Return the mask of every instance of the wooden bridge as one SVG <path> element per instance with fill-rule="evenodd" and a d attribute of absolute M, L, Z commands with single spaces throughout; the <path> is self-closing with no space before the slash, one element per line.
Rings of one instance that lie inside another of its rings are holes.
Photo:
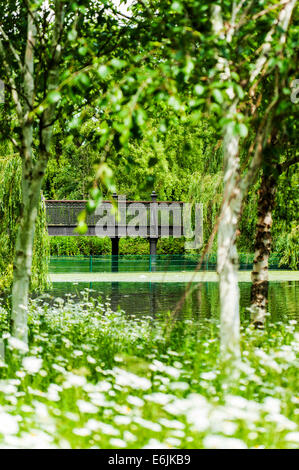
<path fill-rule="evenodd" d="M 137 229 L 142 229 L 143 237 L 148 238 L 150 243 L 150 255 L 156 255 L 157 239 L 166 235 L 177 237 L 183 236 L 183 202 L 173 201 L 157 201 L 157 194 L 153 191 L 151 195 L 151 201 L 123 201 L 119 200 L 117 195 L 113 194 L 113 201 L 101 201 L 102 211 L 111 213 L 112 204 L 120 210 L 120 204 L 126 213 L 125 222 L 120 221 L 108 223 L 107 228 L 114 229 L 113 235 L 103 233 L 99 234 L 97 227 L 103 216 L 96 211 L 93 213 L 87 213 L 87 230 L 84 236 L 109 236 L 112 241 L 112 255 L 118 255 L 119 238 L 127 236 L 127 230 L 132 228 L 130 222 L 134 219 L 135 213 L 142 204 L 146 209 L 146 213 L 141 224 Z M 48 232 L 50 236 L 78 236 L 79 234 L 74 231 L 78 223 L 77 217 L 86 207 L 87 200 L 45 200 L 46 208 Z M 163 215 L 163 210 L 165 215 L 169 216 L 168 221 Z"/>

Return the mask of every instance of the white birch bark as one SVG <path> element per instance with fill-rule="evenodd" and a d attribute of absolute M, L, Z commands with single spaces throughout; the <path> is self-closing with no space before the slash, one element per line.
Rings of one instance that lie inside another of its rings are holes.
<path fill-rule="evenodd" d="M 28 13 L 27 40 L 26 45 L 24 65 L 24 87 L 25 103 L 23 109 L 24 113 L 23 120 L 21 149 L 22 165 L 22 201 L 21 220 L 17 235 L 13 275 L 12 300 L 12 335 L 26 343 L 28 342 L 28 329 L 27 325 L 29 284 L 30 284 L 33 249 L 33 245 L 35 225 L 37 214 L 41 182 L 33 185 L 31 184 L 32 172 L 32 153 L 33 125 L 32 121 L 29 117 L 30 111 L 33 106 L 34 100 L 34 60 L 35 32 L 34 16 Z M 34 192 L 38 189 L 38 193 Z"/>
<path fill-rule="evenodd" d="M 27 44 L 25 54 L 24 93 L 26 98 L 24 108 L 24 113 L 22 131 L 21 155 L 23 164 L 22 179 L 22 214 L 16 242 L 12 294 L 12 334 L 27 344 L 28 340 L 28 328 L 27 324 L 28 310 L 28 299 L 31 274 L 35 226 L 40 200 L 40 193 L 44 174 L 47 164 L 51 139 L 53 130 L 53 121 L 55 110 L 55 104 L 50 104 L 44 111 L 40 121 L 40 130 L 39 154 L 36 162 L 33 162 L 32 155 L 33 124 L 30 114 L 34 104 L 34 58 L 35 32 L 34 12 L 30 11 L 28 15 L 28 25 Z M 61 56 L 61 46 L 59 42 L 63 25 L 63 2 L 56 0 L 55 5 L 55 15 L 52 42 L 52 66 L 48 73 L 47 84 L 47 92 L 57 88 L 59 77 L 59 63 Z"/>
<path fill-rule="evenodd" d="M 250 82 L 253 82 L 256 78 L 261 72 L 268 58 L 268 54 L 271 49 L 273 38 L 274 32 L 278 25 L 283 31 L 280 38 L 280 43 L 284 44 L 286 40 L 286 33 L 288 29 L 289 25 L 297 0 L 291 0 L 286 3 L 284 7 L 280 12 L 277 19 L 275 19 L 273 25 L 271 29 L 267 34 L 264 43 L 262 47 L 261 53 L 250 76 Z"/>
<path fill-rule="evenodd" d="M 37 217 L 42 179 L 34 181 L 23 179 L 22 189 L 23 197 L 22 195 L 23 205 L 22 216 L 20 226 L 18 232 L 16 244 L 16 250 L 14 264 L 12 295 L 12 335 L 26 343 L 28 342 L 28 329 L 27 325 L 28 309 L 28 303 L 29 287 L 31 276 L 31 271 L 33 251 L 33 245 L 36 219 Z"/>
<path fill-rule="evenodd" d="M 237 179 L 239 174 L 239 138 L 233 132 L 233 126 L 227 125 L 224 130 L 223 156 L 224 162 L 224 198 L 220 216 L 218 232 L 217 265 L 217 269 L 219 277 L 220 311 L 221 354 L 224 361 L 234 360 L 240 357 L 240 348 L 239 343 L 240 329 L 239 306 L 238 267 L 238 255 L 236 247 L 236 236 L 238 220 L 238 216 L 240 212 L 240 199 Z M 234 112 L 233 106 L 229 111 Z"/>
<path fill-rule="evenodd" d="M 240 168 L 239 155 L 239 137 L 234 132 L 233 121 L 224 126 L 223 155 L 223 170 L 224 194 L 218 230 L 217 257 L 217 270 L 219 277 L 220 315 L 221 359 L 225 362 L 233 361 L 240 357 L 240 347 L 239 343 L 240 329 L 239 306 L 238 267 L 238 256 L 235 242 L 240 204 L 240 198 L 236 196 L 239 190 L 237 182 Z M 212 26 L 214 31 L 220 38 L 224 38 L 221 10 L 219 4 L 212 7 Z M 217 69 L 222 71 L 220 75 L 223 81 L 231 79 L 229 63 L 225 58 L 217 57 Z M 226 115 L 233 120 L 236 113 L 236 101 L 233 89 L 229 87 L 227 94 L 230 101 Z M 230 43 L 233 37 L 237 6 L 233 1 L 232 19 L 226 39 Z"/>

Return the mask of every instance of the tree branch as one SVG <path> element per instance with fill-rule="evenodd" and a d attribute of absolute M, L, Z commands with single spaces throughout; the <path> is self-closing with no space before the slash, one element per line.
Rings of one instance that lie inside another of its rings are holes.
<path fill-rule="evenodd" d="M 23 122 L 23 111 L 21 102 L 17 90 L 13 76 L 13 73 L 10 66 L 7 61 L 3 43 L 1 39 L 0 40 L 0 55 L 2 56 L 3 60 L 3 64 L 6 72 L 7 78 L 8 83 L 9 83 L 11 90 L 12 98 L 15 105 L 18 118 L 19 120 L 21 126 Z"/>
<path fill-rule="evenodd" d="M 8 42 L 8 46 L 18 65 L 21 72 L 22 74 L 24 69 L 24 68 L 19 55 L 18 53 L 13 46 L 9 38 L 3 29 L 1 25 L 0 26 L 0 32 L 2 35 L 4 39 L 4 40 Z"/>
<path fill-rule="evenodd" d="M 299 163 L 299 155 L 298 155 L 289 160 L 285 161 L 285 162 L 278 165 L 278 170 L 280 176 L 283 172 L 284 172 L 291 166 L 295 164 Z"/>
<path fill-rule="evenodd" d="M 267 60 L 269 52 L 270 52 L 273 39 L 273 35 L 276 29 L 279 27 L 284 31 L 280 39 L 280 43 L 283 44 L 286 39 L 286 32 L 288 28 L 295 5 L 298 0 L 291 0 L 286 3 L 284 8 L 280 12 L 278 16 L 275 20 L 273 26 L 267 34 L 264 42 L 261 48 L 261 53 L 259 57 L 256 62 L 255 66 L 251 72 L 249 81 L 251 84 L 260 73 L 263 67 Z"/>

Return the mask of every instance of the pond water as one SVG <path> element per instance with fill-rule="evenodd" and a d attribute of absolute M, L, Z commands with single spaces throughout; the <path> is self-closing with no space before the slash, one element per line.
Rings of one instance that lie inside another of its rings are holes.
<path fill-rule="evenodd" d="M 89 294 L 94 297 L 100 297 L 105 301 L 110 302 L 113 310 L 120 308 L 130 315 L 148 315 L 155 317 L 156 315 L 174 311 L 184 294 L 188 283 L 155 283 L 151 282 L 143 283 L 126 282 L 68 283 L 54 283 L 50 295 L 54 297 L 64 297 L 68 294 L 73 294 L 75 300 L 83 297 L 80 293 L 86 288 L 90 289 Z M 219 317 L 219 302 L 218 283 L 214 282 L 193 283 L 191 290 L 180 310 L 180 315 L 202 321 L 213 320 L 217 321 Z M 293 319 L 299 320 L 299 310 L 296 302 L 299 298 L 299 281 L 291 281 L 287 282 L 269 282 L 269 302 L 268 309 L 271 321 L 287 321 Z M 250 304 L 250 283 L 239 283 L 240 291 L 241 319 L 249 316 L 247 308 Z"/>

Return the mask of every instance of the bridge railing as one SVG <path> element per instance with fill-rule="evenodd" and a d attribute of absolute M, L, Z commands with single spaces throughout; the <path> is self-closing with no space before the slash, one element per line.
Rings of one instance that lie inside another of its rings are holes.
<path fill-rule="evenodd" d="M 170 227 L 178 227 L 182 228 L 183 224 L 182 214 L 183 214 L 182 208 L 184 203 L 180 201 L 157 201 L 155 193 L 153 192 L 151 201 L 121 201 L 118 206 L 116 198 L 110 201 L 101 201 L 101 207 L 102 213 L 100 214 L 96 211 L 93 213 L 87 213 L 86 222 L 89 227 L 95 227 L 105 213 L 105 208 L 107 215 L 111 212 L 112 205 L 115 207 L 117 222 L 118 226 L 123 226 L 122 215 L 124 209 L 126 216 L 126 227 L 130 222 L 138 213 L 138 207 L 141 203 L 146 210 L 146 216 L 145 221 L 147 229 L 153 224 L 151 206 L 152 202 L 156 203 L 157 213 L 156 222 L 159 227 L 169 226 Z M 45 200 L 46 208 L 47 223 L 49 227 L 76 227 L 78 220 L 78 216 L 86 207 L 87 200 Z M 118 207 L 120 211 L 117 213 Z"/>

